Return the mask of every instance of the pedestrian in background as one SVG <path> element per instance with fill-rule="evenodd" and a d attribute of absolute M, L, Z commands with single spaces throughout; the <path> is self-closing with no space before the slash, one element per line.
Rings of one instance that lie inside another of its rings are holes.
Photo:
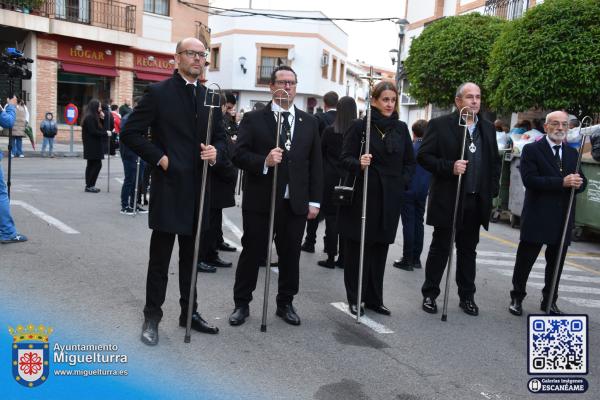
<path fill-rule="evenodd" d="M 104 123 L 105 115 L 102 110 L 100 101 L 92 98 L 86 107 L 82 125 L 82 136 L 84 157 L 87 161 L 85 173 L 85 192 L 94 193 L 100 192 L 100 189 L 95 187 L 96 182 L 102 166 L 102 160 L 104 157 L 103 146 L 111 132 L 104 128 Z"/>
<path fill-rule="evenodd" d="M 40 125 L 40 129 L 43 135 L 43 142 L 41 152 L 42 157 L 44 157 L 44 153 L 48 146 L 48 156 L 54 158 L 53 147 L 54 143 L 54 139 L 57 134 L 57 126 L 56 122 L 53 118 L 53 114 L 51 112 L 47 112 L 44 119 Z"/>
<path fill-rule="evenodd" d="M 6 184 L 4 178 L 1 162 L 0 163 L 0 243 L 5 244 L 23 242 L 28 240 L 26 236 L 18 233 L 16 230 L 14 221 L 10 213 L 10 203 Z M 13 127 L 16 117 L 16 108 L 17 100 L 14 96 L 10 99 L 7 99 L 7 104 L 5 109 L 0 112 L 0 127 L 7 129 Z M 0 152 L 0 162 L 2 159 L 2 152 Z"/>
<path fill-rule="evenodd" d="M 323 200 L 321 204 L 321 212 L 324 216 L 325 222 L 325 251 L 327 255 L 327 260 L 318 261 L 318 265 L 330 269 L 335 268 L 336 265 L 343 268 L 343 241 L 338 239 L 339 233 L 337 227 L 337 218 L 338 208 L 332 203 L 332 198 L 335 186 L 339 185 L 348 173 L 342 167 L 340 158 L 342 150 L 344 133 L 348 130 L 357 117 L 357 108 L 355 100 L 350 96 L 340 98 L 336 106 L 337 110 L 333 124 L 328 126 L 323 130 L 321 142 L 323 156 L 324 178 L 324 191 Z M 338 261 L 333 260 L 338 253 Z M 339 243 L 339 254 L 338 252 L 338 241 Z"/>
<path fill-rule="evenodd" d="M 394 262 L 393 266 L 404 270 L 411 271 L 415 268 L 422 268 L 420 257 L 422 252 L 424 239 L 424 217 L 426 200 L 428 193 L 431 174 L 418 164 L 416 164 L 415 173 L 408 188 L 405 192 L 401 208 L 401 215 L 403 230 L 403 254 L 402 259 Z M 413 149 L 416 157 L 419 151 L 427 125 L 427 121 L 422 119 L 417 121 L 412 125 L 413 137 Z"/>
<path fill-rule="evenodd" d="M 135 195 L 135 187 L 138 156 L 128 147 L 121 141 L 119 145 L 121 160 L 123 164 L 124 178 L 121 193 L 121 214 L 132 215 L 136 213 L 148 213 L 136 200 Z M 138 189 L 143 179 L 146 163 L 140 159 L 138 179 Z M 133 109 L 127 107 L 129 113 L 120 118 L 119 123 L 120 130 L 124 128 Z M 140 98 L 136 98 L 133 103 L 134 107 L 139 102 Z"/>
<path fill-rule="evenodd" d="M 23 158 L 24 156 L 22 148 L 22 140 L 25 135 L 25 129 L 29 121 L 29 112 L 23 99 L 18 98 L 18 102 L 16 106 L 16 116 L 12 132 L 12 157 L 16 157 Z"/>

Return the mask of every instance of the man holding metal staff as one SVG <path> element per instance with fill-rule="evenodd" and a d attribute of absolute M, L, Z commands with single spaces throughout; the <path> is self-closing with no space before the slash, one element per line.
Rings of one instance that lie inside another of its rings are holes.
<path fill-rule="evenodd" d="M 493 197 L 497 196 L 499 187 L 500 159 L 498 153 L 494 125 L 479 114 L 481 103 L 481 90 L 476 84 L 467 81 L 458 88 L 455 96 L 456 112 L 433 119 L 429 123 L 417 159 L 421 166 L 432 173 L 426 223 L 435 227 L 425 267 L 425 281 L 422 287 L 423 300 L 422 309 L 429 313 L 437 313 L 436 299 L 440 293 L 439 286 L 451 251 L 456 244 L 457 254 L 456 279 L 460 301 L 459 305 L 466 314 L 477 316 L 479 310 L 474 300 L 476 265 L 476 248 L 479 241 L 480 226 L 488 229 Z M 469 111 L 467 120 L 462 122 L 468 129 L 464 154 L 460 154 L 463 141 L 460 110 L 466 107 Z M 456 205 L 458 175 L 463 175 L 460 196 Z M 457 219 L 453 222 L 453 210 L 456 206 Z M 455 243 L 450 243 L 455 229 Z"/>
<path fill-rule="evenodd" d="M 211 166 L 217 163 L 217 148 L 222 149 L 224 145 L 224 134 L 221 121 L 222 117 L 220 109 L 215 110 L 211 145 L 206 145 L 209 108 L 203 105 L 208 90 L 198 81 L 205 67 L 206 49 L 197 38 L 186 38 L 178 43 L 174 57 L 178 67 L 171 78 L 149 86 L 138 105 L 131 114 L 121 135 L 122 142 L 151 165 L 156 165 L 152 172 L 151 201 L 149 212 L 149 226 L 152 231 L 146 289 L 146 300 L 141 340 L 146 344 L 155 346 L 158 342 L 158 325 L 163 315 L 161 307 L 165 299 L 170 258 L 176 235 L 179 243 L 179 279 L 181 312 L 178 325 L 185 326 L 191 287 L 196 229 L 201 192 L 203 161 L 207 160 Z M 197 311 L 195 287 L 191 328 L 204 333 L 217 333 L 219 329 L 206 322 Z M 202 229 L 208 227 L 208 206 L 203 213 L 205 217 Z M 151 142 L 144 138 L 150 126 Z"/>
<path fill-rule="evenodd" d="M 291 325 L 300 325 L 300 320 L 292 304 L 294 296 L 298 293 L 299 281 L 299 261 L 302 238 L 307 219 L 317 218 L 323 191 L 322 156 L 317 119 L 293 106 L 297 82 L 296 73 L 288 66 L 279 66 L 271 73 L 270 88 L 274 98 L 264 109 L 246 113 L 240 125 L 236 149 L 232 160 L 236 166 L 244 170 L 244 193 L 242 205 L 243 225 L 242 250 L 238 263 L 234 288 L 235 308 L 229 319 L 230 325 L 241 325 L 249 315 L 249 306 L 257 281 L 259 265 L 269 244 L 270 212 L 274 210 L 274 232 L 279 264 L 279 281 L 276 315 Z M 271 202 L 274 172 L 278 170 L 274 203 Z M 278 118 L 281 122 L 280 147 L 276 146 Z"/>
<path fill-rule="evenodd" d="M 546 244 L 545 257 L 546 261 L 545 274 L 545 284 L 542 292 L 541 311 L 546 312 L 549 306 L 549 313 L 555 315 L 563 314 L 556 304 L 558 287 L 568 246 L 570 242 L 570 234 L 566 235 L 563 249 L 558 266 L 556 283 L 553 298 L 550 298 L 554 270 L 556 265 L 571 192 L 573 187 L 576 193 L 584 192 L 588 180 L 577 169 L 578 152 L 564 143 L 569 127 L 568 114 L 562 111 L 556 111 L 547 115 L 544 127 L 547 134 L 545 138 L 525 146 L 521 154 L 520 172 L 523 183 L 526 189 L 521 219 L 520 243 L 518 247 L 512 281 L 514 289 L 510 292 L 511 300 L 509 312 L 514 315 L 522 316 L 522 302 L 526 295 L 526 284 L 531 270 L 543 245 Z M 570 233 L 574 221 L 575 203 L 570 211 L 567 233 Z"/>

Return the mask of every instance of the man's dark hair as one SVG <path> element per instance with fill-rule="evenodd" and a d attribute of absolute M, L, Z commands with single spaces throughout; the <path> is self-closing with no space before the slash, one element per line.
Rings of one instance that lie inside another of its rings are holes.
<path fill-rule="evenodd" d="M 339 98 L 338 94 L 334 91 L 329 91 L 324 95 L 323 99 L 325 106 L 329 108 L 333 108 L 337 105 Z"/>
<path fill-rule="evenodd" d="M 113 111 L 117 111 L 118 109 L 118 105 L 116 104 L 111 104 L 110 108 L 112 112 Z"/>
<path fill-rule="evenodd" d="M 290 67 L 286 65 L 282 65 L 277 67 L 276 67 L 271 74 L 270 81 L 270 82 L 273 86 L 275 83 L 276 77 L 276 73 L 280 71 L 291 71 L 294 75 L 294 77 L 297 84 L 297 76 L 295 71 Z"/>
<path fill-rule="evenodd" d="M 234 105 L 238 102 L 237 101 L 236 97 L 232 93 L 228 92 L 225 93 L 226 102 Z"/>
<path fill-rule="evenodd" d="M 415 137 L 419 138 L 423 137 L 428 123 L 425 119 L 421 119 L 414 122 L 412 126 L 412 131 Z"/>

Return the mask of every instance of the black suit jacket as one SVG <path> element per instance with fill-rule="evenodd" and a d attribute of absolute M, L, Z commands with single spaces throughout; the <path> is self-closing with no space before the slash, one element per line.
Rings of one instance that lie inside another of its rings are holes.
<path fill-rule="evenodd" d="M 459 123 L 459 116 L 458 111 L 430 120 L 416 160 L 421 166 L 432 174 L 427 209 L 427 224 L 442 227 L 451 227 L 458 179 L 457 175 L 452 174 L 455 161 L 461 158 L 461 151 L 464 129 Z M 488 229 L 492 203 L 492 199 L 498 195 L 501 160 L 498 153 L 494 125 L 479 114 L 477 129 L 481 135 L 483 149 L 480 194 L 479 192 L 481 214 L 479 218 L 484 228 Z M 462 193 L 459 202 L 459 213 L 457 219 L 457 227 L 466 218 L 475 218 L 479 216 L 463 215 L 462 202 Z M 465 187 L 463 178 L 462 190 Z"/>
<path fill-rule="evenodd" d="M 570 196 L 570 188 L 563 188 L 563 177 L 575 172 L 578 154 L 577 150 L 563 144 L 562 159 L 563 170 L 562 174 L 554 158 L 553 151 L 545 137 L 538 141 L 524 146 L 521 156 L 520 172 L 523 183 L 526 189 L 523 209 L 521 216 L 521 230 L 520 239 L 528 242 L 559 245 Z M 575 193 L 584 192 L 588 181 L 579 169 L 579 174 L 583 177 L 584 183 Z M 569 221 L 569 228 L 572 228 L 575 211 L 575 199 Z M 567 234 L 566 244 L 570 244 L 570 234 Z"/>
<path fill-rule="evenodd" d="M 167 172 L 159 167 L 152 169 L 151 200 L 149 211 L 149 228 L 165 232 L 186 235 L 192 235 L 195 222 L 196 208 L 200 193 L 203 163 L 200 157 L 200 143 L 206 143 L 209 108 L 203 106 L 207 89 L 199 83 L 196 89 L 196 110 L 194 108 L 191 94 L 185 88 L 186 83 L 176 70 L 171 78 L 148 86 L 143 97 L 128 118 L 127 124 L 121 133 L 122 142 L 152 166 L 156 166 L 162 156 L 167 154 L 169 161 Z M 217 149 L 217 163 L 221 163 L 224 144 L 224 135 L 221 110 L 218 106 L 213 111 L 213 132 L 211 142 Z M 210 203 L 206 203 L 204 219 L 206 223 Z M 145 136 L 149 127 L 151 132 L 151 142 Z"/>
<path fill-rule="evenodd" d="M 336 115 L 336 111 L 335 110 L 331 110 L 329 111 L 315 114 L 316 119 L 317 118 L 319 125 L 319 133 L 322 138 L 323 133 L 325 129 L 326 128 L 334 123 Z"/>
<path fill-rule="evenodd" d="M 277 192 L 276 197 L 277 201 L 276 208 L 282 204 L 286 185 L 289 185 L 290 205 L 294 215 L 306 215 L 308 211 L 308 202 L 321 203 L 323 188 L 323 177 L 321 147 L 317 119 L 295 107 L 294 132 L 290 152 L 284 152 L 284 157 L 278 168 Z M 245 171 L 244 178 L 244 193 L 242 205 L 242 210 L 263 213 L 269 212 L 274 168 L 268 168 L 268 174 L 263 174 L 265 160 L 268 154 L 276 145 L 276 122 L 270 103 L 263 109 L 246 113 L 240 124 L 237 143 L 232 161 L 237 166 Z"/>

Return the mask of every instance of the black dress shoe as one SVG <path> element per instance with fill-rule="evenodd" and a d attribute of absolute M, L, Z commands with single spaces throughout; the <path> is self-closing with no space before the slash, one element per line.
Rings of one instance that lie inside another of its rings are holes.
<path fill-rule="evenodd" d="M 145 320 L 143 324 L 141 337 L 141 341 L 145 344 L 151 346 L 157 345 L 159 340 L 158 331 L 158 322 L 153 320 Z"/>
<path fill-rule="evenodd" d="M 249 316 L 249 307 L 250 306 L 247 305 L 243 306 L 235 307 L 233 312 L 232 313 L 229 318 L 229 324 L 233 326 L 238 326 L 244 323 L 246 318 Z"/>
<path fill-rule="evenodd" d="M 221 251 L 232 252 L 236 252 L 237 250 L 236 248 L 230 245 L 226 242 L 221 242 L 217 247 L 217 249 Z"/>
<path fill-rule="evenodd" d="M 550 307 L 549 314 L 550 315 L 562 315 L 564 314 L 558 307 L 556 303 L 557 302 L 553 302 Z M 546 310 L 547 304 L 546 304 L 542 302 L 540 307 L 541 311 L 543 311 L 545 314 Z"/>
<path fill-rule="evenodd" d="M 206 263 L 202 261 L 197 264 L 197 272 L 211 273 L 215 273 L 217 270 L 217 268 L 215 266 L 207 264 Z"/>
<path fill-rule="evenodd" d="M 335 263 L 333 259 L 334 258 L 327 258 L 329 259 L 318 261 L 317 263 L 319 266 L 330 269 L 334 269 L 335 267 Z"/>
<path fill-rule="evenodd" d="M 425 297 L 423 300 L 422 307 L 425 312 L 433 314 L 437 313 L 437 307 L 435 299 L 431 297 Z"/>
<path fill-rule="evenodd" d="M 95 187 L 85 187 L 85 192 L 94 193 L 99 193 L 100 191 L 100 189 Z"/>
<path fill-rule="evenodd" d="M 522 314 L 522 300 L 517 299 L 513 298 L 509 307 L 509 312 L 514 315 L 519 316 L 523 315 Z"/>
<path fill-rule="evenodd" d="M 292 304 L 288 303 L 289 304 L 279 305 L 277 306 L 276 315 L 281 318 L 287 323 L 293 325 L 300 325 L 301 321 L 294 308 Z"/>
<path fill-rule="evenodd" d="M 465 299 L 467 300 L 462 300 L 459 302 L 459 306 L 465 313 L 469 315 L 476 316 L 478 315 L 478 307 L 472 299 Z"/>
<path fill-rule="evenodd" d="M 301 250 L 310 253 L 315 253 L 315 245 L 307 242 L 304 242 L 301 247 Z"/>
<path fill-rule="evenodd" d="M 413 269 L 421 269 L 422 267 L 421 261 L 419 260 L 415 261 L 412 265 Z"/>
<path fill-rule="evenodd" d="M 202 333 L 215 334 L 219 333 L 219 328 L 211 325 L 205 320 L 201 316 L 197 311 L 192 314 L 191 329 L 192 329 Z M 179 321 L 180 327 L 186 327 L 187 315 L 181 315 Z"/>
<path fill-rule="evenodd" d="M 339 257 L 338 258 L 335 262 L 335 266 L 339 268 L 344 269 L 343 260 L 343 258 L 341 261 Z"/>
<path fill-rule="evenodd" d="M 383 304 L 379 305 L 373 305 L 365 304 L 365 308 L 369 309 L 379 314 L 389 316 L 391 315 L 391 311 L 385 306 Z"/>
<path fill-rule="evenodd" d="M 217 256 L 215 259 L 203 261 L 207 264 L 215 267 L 224 268 L 228 268 L 232 267 L 232 262 L 230 262 L 223 260 L 219 257 Z"/>
<path fill-rule="evenodd" d="M 407 260 L 404 258 L 400 259 L 402 260 L 395 260 L 393 264 L 394 267 L 404 270 L 409 271 L 413 271 L 413 267 L 411 263 Z"/>
<path fill-rule="evenodd" d="M 350 313 L 354 315 L 357 315 L 357 312 L 358 308 L 356 304 L 350 303 L 349 306 Z M 361 305 L 360 312 L 360 316 L 363 316 L 364 314 L 364 309 Z"/>

